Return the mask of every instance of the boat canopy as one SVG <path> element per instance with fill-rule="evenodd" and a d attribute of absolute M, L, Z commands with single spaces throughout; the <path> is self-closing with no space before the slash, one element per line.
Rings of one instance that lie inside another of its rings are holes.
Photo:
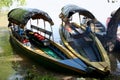
<path fill-rule="evenodd" d="M 36 19 L 42 19 L 46 21 L 48 21 L 52 26 L 54 24 L 52 20 L 49 15 L 45 12 L 41 10 L 29 8 L 28 9 L 22 8 L 14 8 L 16 9 L 12 9 L 8 14 L 8 21 L 19 25 L 19 24 L 26 25 L 28 21 L 28 20 L 32 18 L 33 20 Z"/>
<path fill-rule="evenodd" d="M 95 19 L 94 15 L 92 13 L 87 10 L 75 5 L 71 4 L 64 6 L 61 10 L 61 14 L 65 17 L 70 18 L 73 14 L 78 13 L 81 15 L 83 15 L 89 18 L 94 19 Z"/>

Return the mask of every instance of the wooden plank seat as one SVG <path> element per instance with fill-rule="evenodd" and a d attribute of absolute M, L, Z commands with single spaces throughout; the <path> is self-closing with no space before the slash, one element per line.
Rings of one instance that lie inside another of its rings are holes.
<path fill-rule="evenodd" d="M 37 26 L 33 25 L 30 26 L 32 27 L 30 28 L 35 29 L 46 34 L 50 36 L 52 35 L 52 32 L 41 28 Z"/>
<path fill-rule="evenodd" d="M 37 41 L 39 43 L 43 44 L 45 46 L 51 45 L 50 44 L 49 40 L 51 35 L 52 35 L 52 32 L 46 30 L 33 25 L 30 26 L 32 27 L 30 28 L 35 29 L 41 32 L 45 33 L 46 36 L 46 34 L 49 35 L 49 39 L 44 36 L 41 34 L 37 32 L 33 32 L 32 30 L 26 30 L 26 33 L 28 37 L 32 40 Z"/>

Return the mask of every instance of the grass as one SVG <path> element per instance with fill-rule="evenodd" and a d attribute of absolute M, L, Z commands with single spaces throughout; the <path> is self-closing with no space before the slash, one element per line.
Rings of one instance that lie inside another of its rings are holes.
<path fill-rule="evenodd" d="M 7 60 L 9 59 L 13 56 L 8 56 L 6 57 L 0 57 L 0 65 L 1 63 L 0 70 L 0 80 L 7 80 L 10 75 L 15 72 L 12 68 L 12 66 L 11 68 L 12 64 L 11 61 Z"/>
<path fill-rule="evenodd" d="M 1 51 L 0 52 L 0 56 L 5 56 L 9 55 L 7 56 L 12 55 L 9 53 L 12 53 L 12 49 L 10 44 L 9 41 L 9 33 L 6 29 L 2 29 L 0 26 L 0 47 Z"/>
<path fill-rule="evenodd" d="M 33 64 L 32 69 L 30 69 L 26 70 L 26 75 L 25 78 L 24 76 L 25 80 L 59 80 L 51 74 L 45 74 L 43 75 L 39 74 L 35 66 Z"/>

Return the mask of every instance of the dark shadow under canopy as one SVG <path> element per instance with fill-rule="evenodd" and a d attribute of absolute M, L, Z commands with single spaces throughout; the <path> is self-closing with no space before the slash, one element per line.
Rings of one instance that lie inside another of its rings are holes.
<path fill-rule="evenodd" d="M 19 24 L 26 25 L 28 21 L 28 20 L 32 18 L 33 20 L 36 19 L 42 19 L 46 21 L 48 21 L 52 26 L 54 24 L 52 20 L 49 15 L 45 12 L 41 10 L 29 8 L 28 9 L 20 8 L 14 8 L 16 9 L 12 9 L 8 14 L 8 21 L 13 22 L 11 23 L 15 23 L 19 25 Z"/>

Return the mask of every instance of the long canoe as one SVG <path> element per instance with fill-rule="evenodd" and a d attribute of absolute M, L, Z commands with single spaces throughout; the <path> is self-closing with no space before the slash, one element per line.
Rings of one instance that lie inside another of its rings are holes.
<path fill-rule="evenodd" d="M 17 8 L 12 10 L 8 13 L 8 17 L 9 25 L 8 25 L 10 33 L 10 40 L 13 46 L 21 51 L 25 54 L 25 55 L 30 57 L 30 59 L 34 59 L 35 60 L 44 66 L 48 68 L 53 68 L 51 69 L 56 70 L 62 72 L 79 75 L 84 76 L 89 76 L 90 72 L 88 69 L 87 65 L 82 61 L 74 55 L 64 47 L 58 43 L 51 39 L 52 35 L 52 32 L 34 25 L 33 24 L 32 26 L 30 22 L 30 29 L 29 30 L 26 26 L 27 22 L 29 22 L 30 19 L 34 19 L 33 20 L 37 19 L 36 21 L 38 22 L 38 18 L 39 19 L 44 19 L 44 25 L 46 20 L 51 25 L 53 25 L 52 19 L 50 17 L 46 12 L 36 9 L 29 9 Z M 41 40 L 41 38 L 36 38 L 34 35 L 34 33 L 37 33 L 38 31 L 41 36 L 44 37 L 44 40 Z M 46 35 L 50 36 L 47 39 Z M 44 33 L 42 34 L 40 34 L 41 33 L 39 32 Z M 37 31 L 35 31 L 36 29 Z"/>
<path fill-rule="evenodd" d="M 80 59 L 90 67 L 94 68 L 99 74 L 100 72 L 100 75 L 106 75 L 110 74 L 111 70 L 109 56 L 108 58 L 107 52 L 106 52 L 98 38 L 97 38 L 93 32 L 87 33 L 86 32 L 86 25 L 87 27 L 86 23 L 82 23 L 81 20 L 83 20 L 84 17 L 88 19 L 89 22 L 89 19 L 92 23 L 90 24 L 95 24 L 96 20 L 97 20 L 93 14 L 87 10 L 83 8 L 78 7 L 80 6 L 72 5 L 67 5 L 63 7 L 59 17 L 61 18 L 62 22 L 62 23 L 59 30 L 61 40 L 62 40 L 63 45 L 67 48 L 76 56 Z M 78 24 L 74 22 L 73 22 L 70 20 L 74 18 L 71 16 L 75 14 L 78 13 L 79 15 L 80 21 L 79 21 L 80 23 Z"/>

